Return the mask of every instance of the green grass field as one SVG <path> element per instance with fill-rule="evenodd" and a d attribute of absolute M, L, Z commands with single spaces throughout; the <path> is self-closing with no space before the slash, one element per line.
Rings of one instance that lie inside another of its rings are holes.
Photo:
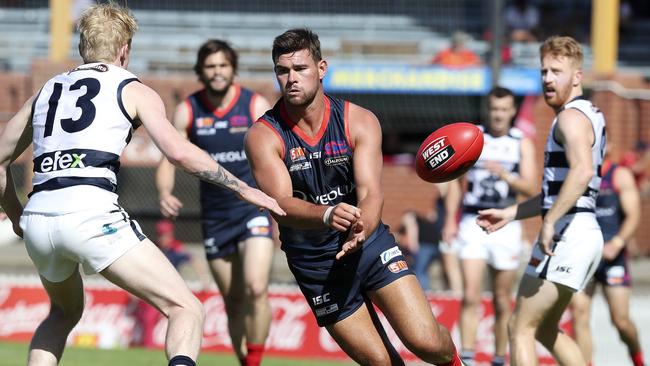
<path fill-rule="evenodd" d="M 68 347 L 59 366 L 89 366 L 140 365 L 145 366 L 152 365 L 159 366 L 167 364 L 163 350 L 132 349 L 122 350 L 109 350 Z M 28 345 L 24 343 L 10 343 L 0 342 L 0 364 L 4 366 L 22 366 L 26 364 Z M 351 362 L 327 361 L 308 359 L 297 359 L 270 357 L 265 357 L 261 366 L 296 366 L 300 365 L 315 366 L 355 365 Z M 234 356 L 230 354 L 205 352 L 199 357 L 198 365 L 211 365 L 238 366 L 239 364 Z"/>

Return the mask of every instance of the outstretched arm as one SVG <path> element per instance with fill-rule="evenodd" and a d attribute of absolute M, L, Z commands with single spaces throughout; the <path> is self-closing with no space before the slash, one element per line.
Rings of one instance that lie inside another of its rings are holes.
<path fill-rule="evenodd" d="M 488 233 L 491 233 L 501 228 L 511 221 L 524 219 L 537 216 L 541 214 L 541 193 L 523 202 L 501 209 L 492 209 L 480 210 L 477 219 L 477 224 Z"/>
<path fill-rule="evenodd" d="M 154 142 L 171 163 L 182 168 L 187 172 L 205 181 L 231 190 L 238 194 L 241 199 L 263 208 L 267 208 L 279 215 L 283 215 L 284 211 L 278 205 L 276 201 L 260 191 L 251 187 L 233 175 L 215 161 L 205 152 L 179 135 L 166 117 L 163 103 L 158 94 L 150 88 L 138 82 L 131 82 L 123 90 L 123 98 L 126 110 L 132 118 L 140 119 Z"/>

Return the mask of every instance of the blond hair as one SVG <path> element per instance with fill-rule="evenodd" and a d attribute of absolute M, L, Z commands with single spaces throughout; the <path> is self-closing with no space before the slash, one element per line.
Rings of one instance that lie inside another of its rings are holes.
<path fill-rule="evenodd" d="M 111 62 L 116 59 L 120 48 L 126 44 L 130 44 L 132 38 L 138 28 L 136 21 L 129 9 L 111 2 L 107 4 L 99 4 L 90 7 L 83 12 L 80 17 L 77 28 L 80 34 L 79 52 L 85 63 L 96 62 Z"/>
<path fill-rule="evenodd" d="M 556 57 L 561 56 L 567 57 L 571 60 L 574 67 L 582 69 L 584 57 L 582 47 L 574 38 L 566 36 L 559 36 L 555 35 L 548 38 L 540 45 L 540 59 L 542 59 L 549 54 Z"/>

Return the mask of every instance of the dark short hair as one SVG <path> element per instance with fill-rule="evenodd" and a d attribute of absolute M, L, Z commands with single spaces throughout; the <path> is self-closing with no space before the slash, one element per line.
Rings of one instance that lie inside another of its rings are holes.
<path fill-rule="evenodd" d="M 297 52 L 301 50 L 308 49 L 314 61 L 318 62 L 322 60 L 319 36 L 308 28 L 295 28 L 286 31 L 274 39 L 272 51 L 272 59 L 274 64 L 276 63 L 280 55 Z"/>
<path fill-rule="evenodd" d="M 215 53 L 219 52 L 223 52 L 226 57 L 233 67 L 235 73 L 237 72 L 238 66 L 238 55 L 236 51 L 232 48 L 228 42 L 222 40 L 216 39 L 210 39 L 202 45 L 197 53 L 197 58 L 196 63 L 194 66 L 194 70 L 197 75 L 201 76 L 202 71 L 204 62 L 207 57 Z"/>
<path fill-rule="evenodd" d="M 489 97 L 502 98 L 509 96 L 513 98 L 514 100 L 514 94 L 510 89 L 503 87 L 499 86 L 495 86 L 489 91 L 488 96 Z"/>

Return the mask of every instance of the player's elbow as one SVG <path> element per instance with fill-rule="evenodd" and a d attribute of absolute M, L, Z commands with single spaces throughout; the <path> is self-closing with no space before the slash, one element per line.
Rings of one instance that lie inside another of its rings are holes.
<path fill-rule="evenodd" d="M 188 165 L 188 161 L 192 158 L 190 152 L 189 154 L 189 149 L 184 148 L 184 146 L 177 145 L 171 148 L 170 148 L 165 151 L 165 156 L 170 163 L 174 165 L 183 167 Z"/>
<path fill-rule="evenodd" d="M 579 167 L 576 172 L 577 179 L 580 184 L 586 186 L 589 184 L 590 180 L 594 177 L 596 173 L 595 169 L 591 166 L 582 166 L 584 167 Z"/>

